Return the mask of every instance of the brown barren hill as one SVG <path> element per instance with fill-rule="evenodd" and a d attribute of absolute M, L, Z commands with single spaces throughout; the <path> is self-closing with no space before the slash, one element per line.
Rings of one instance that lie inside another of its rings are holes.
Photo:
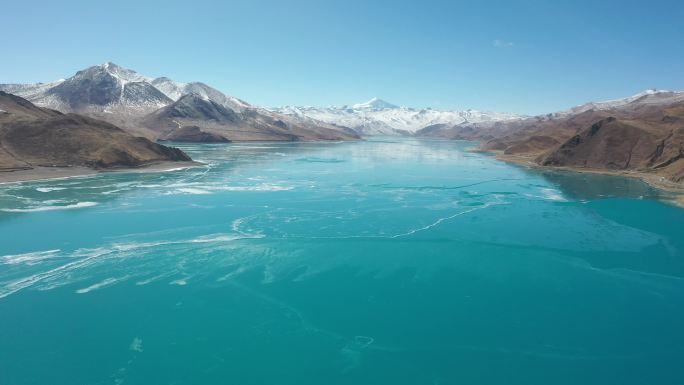
<path fill-rule="evenodd" d="M 24 99 L 4 92 L 0 92 L 0 158 L 0 170 L 7 171 L 30 169 L 36 167 L 84 167 L 99 169 L 138 167 L 165 161 L 192 161 L 189 157 L 179 149 L 164 146 L 143 138 L 134 136 L 109 123 L 95 119 L 75 114 L 65 114 L 52 110 L 38 107 Z"/>
<path fill-rule="evenodd" d="M 566 111 L 509 123 L 501 126 L 495 131 L 483 130 L 489 138 L 483 137 L 482 150 L 500 151 L 503 159 L 517 161 L 524 160 L 541 166 L 593 171 L 622 172 L 644 176 L 650 176 L 649 181 L 654 181 L 654 176 L 670 183 L 678 184 L 684 181 L 684 94 L 669 92 L 653 92 L 612 104 L 591 103 Z"/>

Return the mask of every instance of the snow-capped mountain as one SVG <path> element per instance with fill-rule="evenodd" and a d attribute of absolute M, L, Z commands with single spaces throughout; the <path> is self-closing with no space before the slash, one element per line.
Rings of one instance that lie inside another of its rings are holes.
<path fill-rule="evenodd" d="M 353 132 L 347 132 L 322 122 L 312 122 L 302 121 L 261 109 L 257 108 L 249 108 L 239 111 L 230 108 L 196 94 L 188 94 L 182 96 L 179 100 L 146 116 L 141 122 L 145 126 L 159 133 L 162 140 L 178 141 L 189 133 L 206 138 L 207 134 L 215 136 L 216 141 L 264 141 L 333 140 L 359 139 Z"/>
<path fill-rule="evenodd" d="M 374 98 L 367 102 L 349 106 L 320 108 L 316 107 L 303 107 L 289 106 L 271 109 L 277 113 L 303 118 L 305 117 L 353 129 L 361 135 L 410 135 L 425 127 L 439 124 L 454 125 L 464 123 L 474 123 L 516 120 L 525 117 L 515 114 L 477 111 L 473 110 L 457 111 L 442 111 L 431 109 L 420 109 L 405 107 L 400 107 L 378 98 Z"/>
<path fill-rule="evenodd" d="M 174 101 L 178 101 L 182 96 L 192 94 L 200 96 L 206 100 L 210 100 L 227 107 L 240 111 L 251 106 L 247 103 L 235 97 L 226 95 L 215 89 L 203 83 L 199 82 L 183 83 L 174 81 L 166 77 L 159 77 L 151 81 L 152 85 L 162 92 L 168 97 Z"/>
<path fill-rule="evenodd" d="M 394 109 L 399 108 L 399 106 L 389 103 L 381 99 L 375 97 L 368 101 L 369 102 L 354 104 L 351 108 L 355 110 L 378 111 L 388 109 Z"/>
<path fill-rule="evenodd" d="M 0 84 L 0 91 L 4 91 L 8 93 L 20 96 L 44 107 L 48 107 L 56 109 L 54 105 L 58 104 L 56 100 L 51 101 L 50 99 L 55 99 L 48 96 L 47 91 L 65 81 L 65 79 L 60 79 L 56 81 L 48 83 L 24 84 Z"/>
<path fill-rule="evenodd" d="M 145 114 L 170 104 L 189 94 L 194 94 L 233 109 L 240 110 L 249 107 L 249 104 L 234 97 L 225 95 L 219 91 L 203 83 L 196 82 L 188 83 L 176 82 L 166 77 L 152 78 L 144 76 L 132 70 L 108 62 L 78 72 L 72 77 L 49 83 L 27 84 L 6 84 L 0 85 L 1 90 L 23 97 L 41 106 L 69 112 L 99 112 L 110 113 L 124 108 L 128 114 Z"/>
<path fill-rule="evenodd" d="M 133 71 L 109 62 L 98 66 L 94 66 L 78 72 L 72 77 L 46 84 L 42 83 L 30 85 L 0 85 L 0 90 L 8 92 L 27 99 L 40 106 L 67 112 L 92 113 L 107 113 L 124 109 L 130 114 L 143 114 L 162 107 L 173 101 L 150 83 L 152 79 L 143 76 Z"/>
<path fill-rule="evenodd" d="M 251 105 L 235 97 L 227 95 L 203 83 L 197 82 L 186 83 L 176 82 L 166 77 L 151 78 L 112 63 L 108 62 L 77 72 L 74 76 L 49 83 L 27 84 L 0 84 L 0 90 L 25 98 L 37 105 L 65 112 L 74 112 L 104 120 L 140 135 L 171 140 L 175 140 L 179 132 L 186 138 L 190 132 L 194 138 L 207 138 L 213 135 L 215 139 L 228 140 L 342 140 L 359 138 L 356 134 L 347 129 L 309 118 L 285 116 L 263 108 Z"/>
<path fill-rule="evenodd" d="M 651 89 L 626 98 L 612 100 L 600 102 L 590 102 L 553 114 L 556 116 L 567 116 L 592 110 L 601 111 L 615 109 L 628 108 L 631 106 L 656 105 L 664 105 L 684 101 L 684 91 L 677 91 L 659 90 Z"/>

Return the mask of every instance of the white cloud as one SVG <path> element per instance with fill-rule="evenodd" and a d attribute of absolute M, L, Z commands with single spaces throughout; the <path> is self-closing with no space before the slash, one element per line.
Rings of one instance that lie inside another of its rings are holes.
<path fill-rule="evenodd" d="M 502 39 L 497 39 L 492 42 L 493 46 L 497 48 L 512 48 L 514 45 L 514 43 L 510 41 L 500 40 Z"/>

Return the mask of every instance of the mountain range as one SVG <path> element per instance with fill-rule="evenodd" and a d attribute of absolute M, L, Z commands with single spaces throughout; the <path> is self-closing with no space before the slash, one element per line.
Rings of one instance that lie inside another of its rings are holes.
<path fill-rule="evenodd" d="M 437 125 L 420 130 L 417 134 L 421 136 L 451 139 L 481 140 L 483 150 L 500 152 L 502 159 L 542 166 L 596 171 L 632 172 L 657 177 L 648 179 L 660 185 L 662 181 L 679 183 L 684 181 L 684 92 L 649 90 L 627 98 L 603 102 L 591 102 L 559 112 L 514 121 L 465 125 Z"/>
<path fill-rule="evenodd" d="M 71 77 L 47 83 L 27 84 L 0 84 L 0 90 L 25 98 L 39 106 L 64 112 L 76 113 L 104 120 L 140 135 L 159 140 L 224 142 L 229 141 L 264 140 L 348 140 L 370 135 L 412 135 L 422 128 L 438 124 L 463 124 L 517 120 L 525 117 L 515 114 L 474 111 L 441 111 L 428 108 L 420 109 L 398 106 L 376 98 L 364 103 L 334 107 L 301 107 L 291 106 L 268 109 L 252 105 L 238 98 L 227 95 L 201 82 L 181 83 L 165 77 L 151 78 L 109 62 L 79 71 Z"/>
<path fill-rule="evenodd" d="M 41 107 L 53 109 L 66 113 L 76 113 L 109 122 L 133 133 L 157 140 L 182 141 L 215 141 L 219 142 L 263 140 L 286 141 L 309 140 L 349 140 L 358 139 L 358 135 L 351 130 L 323 122 L 281 115 L 263 108 L 253 106 L 232 96 L 228 96 L 201 82 L 180 83 L 165 77 L 151 78 L 109 62 L 79 71 L 71 77 L 48 83 L 26 84 L 0 84 L 0 90 L 22 97 Z"/>
<path fill-rule="evenodd" d="M 348 127 L 363 136 L 382 135 L 412 135 L 423 128 L 439 124 L 457 125 L 462 124 L 519 120 L 526 116 L 508 113 L 484 112 L 474 110 L 454 111 L 442 111 L 429 108 L 420 109 L 397 106 L 376 97 L 365 103 L 335 107 L 303 107 L 289 106 L 271 109 L 275 112 L 285 115 L 296 117 L 306 117 L 335 125 Z"/>
<path fill-rule="evenodd" d="M 602 102 L 592 102 L 561 111 L 532 117 L 514 114 L 470 110 L 446 111 L 401 107 L 377 98 L 364 103 L 334 107 L 296 107 L 263 108 L 225 94 L 201 82 L 180 83 L 166 77 L 150 78 L 111 62 L 85 69 L 68 78 L 48 83 L 26 84 L 0 84 L 6 108 L 0 108 L 4 146 L 23 147 L 19 140 L 33 140 L 18 134 L 17 127 L 29 120 L 32 127 L 91 127 L 112 133 L 120 128 L 131 137 L 117 136 L 119 144 L 127 143 L 121 151 L 130 152 L 142 143 L 131 139 L 139 136 L 154 141 L 199 142 L 356 140 L 369 135 L 396 135 L 480 141 L 483 150 L 499 152 L 502 158 L 542 166 L 594 170 L 626 171 L 656 175 L 675 184 L 684 181 L 684 92 L 650 90 L 626 98 Z M 138 157 L 138 164 L 156 159 L 156 153 L 168 151 L 151 145 L 149 141 L 142 146 L 155 153 Z M 91 159 L 86 156 L 65 163 L 110 164 L 107 159 Z M 32 115 L 18 114 L 16 104 L 34 106 Z M 13 164 L 6 150 L 1 157 L 19 168 L 22 158 Z M 107 145 L 103 142 L 87 141 L 82 144 L 94 147 Z M 47 141 L 52 133 L 41 132 L 37 137 Z M 49 152 L 49 142 L 36 148 Z M 116 158 L 113 164 L 126 163 Z M 17 96 L 13 104 L 7 101 Z M 17 140 L 8 142 L 9 136 Z"/>

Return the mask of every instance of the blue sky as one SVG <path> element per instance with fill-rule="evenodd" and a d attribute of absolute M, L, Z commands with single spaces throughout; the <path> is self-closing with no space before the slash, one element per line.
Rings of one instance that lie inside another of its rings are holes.
<path fill-rule="evenodd" d="M 684 2 L 655 0 L 557 1 L 522 0 L 506 1 L 322 1 L 286 1 L 264 0 L 240 1 L 13 1 L 2 4 L 0 83 L 48 81 L 68 76 L 90 65 L 111 61 L 150 76 L 167 76 L 180 81 L 198 80 L 255 104 L 269 106 L 286 105 L 338 105 L 361 102 L 376 96 L 397 104 L 419 107 L 494 110 L 534 114 L 559 110 L 591 100 L 602 100 L 627 96 L 649 88 L 684 90 Z"/>

